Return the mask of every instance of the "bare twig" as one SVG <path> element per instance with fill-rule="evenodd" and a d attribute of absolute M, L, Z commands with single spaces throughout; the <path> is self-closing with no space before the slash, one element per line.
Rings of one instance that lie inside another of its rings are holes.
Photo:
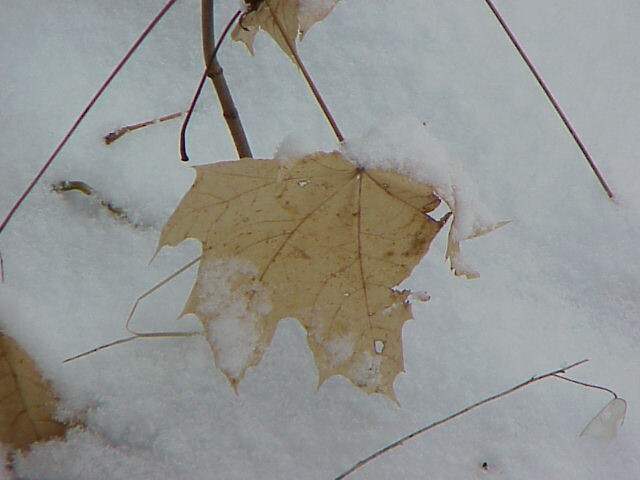
<path fill-rule="evenodd" d="M 182 116 L 184 112 L 178 112 L 160 117 L 155 119 L 142 122 L 136 124 L 128 125 L 119 128 L 103 136 L 104 143 L 108 145 L 114 142 L 127 133 L 155 124 L 164 122 Z"/>
<path fill-rule="evenodd" d="M 145 298 L 187 270 L 200 261 L 204 257 L 201 255 L 183 266 L 156 284 L 151 288 L 136 298 L 127 318 L 125 325 L 126 330 L 134 335 L 145 335 L 142 333 L 134 330 L 129 326 L 140 302 Z"/>
<path fill-rule="evenodd" d="M 334 480 L 340 480 L 345 478 L 349 475 L 380 456 L 396 448 L 411 439 L 437 427 L 471 411 L 483 405 L 508 395 L 533 383 L 558 375 L 585 363 L 589 360 L 586 359 L 567 366 L 539 376 L 535 376 L 519 384 L 504 391 L 486 398 L 462 409 L 457 412 L 420 429 L 399 439 L 361 460 L 349 469 L 338 476 Z"/>
<path fill-rule="evenodd" d="M 586 160 L 602 186 L 609 198 L 614 199 L 614 194 L 596 165 L 589 152 L 571 123 L 568 118 L 532 62 L 529 58 L 516 37 L 492 1 L 493 0 L 485 0 L 485 2 L 492 12 L 497 20 L 524 61 L 556 111 L 560 118 L 578 146 Z"/>
<path fill-rule="evenodd" d="M 189 262 L 142 294 L 135 301 L 126 320 L 125 327 L 131 335 L 127 337 L 104 344 L 64 360 L 63 363 L 67 363 L 87 356 L 107 348 L 126 343 L 137 339 L 152 338 L 189 337 L 202 335 L 202 332 L 136 332 L 129 327 L 134 314 L 140 302 L 145 298 L 166 284 L 170 281 L 190 268 L 201 260 L 203 256 L 200 256 Z"/>
<path fill-rule="evenodd" d="M 111 342 L 66 359 L 61 363 L 67 363 L 90 355 L 107 348 L 126 343 L 134 340 L 148 338 L 162 338 L 185 337 L 189 337 L 202 335 L 202 332 L 158 332 L 154 333 L 141 333 L 132 335 L 128 337 Z"/>
<path fill-rule="evenodd" d="M 285 41 L 296 63 L 300 69 L 305 79 L 305 80 L 323 113 L 331 127 L 339 143 L 344 142 L 344 137 L 327 105 L 324 101 L 321 95 L 297 51 L 294 44 L 288 37 L 283 26 L 274 9 L 271 7 L 270 0 L 266 0 L 266 5 L 269 9 L 276 25 Z"/>
<path fill-rule="evenodd" d="M 211 80 L 221 106 L 224 118 L 226 122 L 238 154 L 238 158 L 252 158 L 252 153 L 244 129 L 229 88 L 224 75 L 223 70 L 214 52 L 215 42 L 213 36 L 213 0 L 201 0 L 201 18 L 202 42 L 205 65 L 207 69 L 207 75 Z"/>
<path fill-rule="evenodd" d="M 79 126 L 85 117 L 113 80 L 150 32 L 174 4 L 176 0 L 169 0 L 143 31 L 97 91 L 74 122 L 61 141 L 24 191 L 12 207 L 0 226 L 0 235 L 13 216 L 47 170 Z"/>
<path fill-rule="evenodd" d="M 181 160 L 185 162 L 189 160 L 186 147 L 186 131 L 195 107 L 200 95 L 205 82 L 208 76 L 209 71 L 206 67 L 195 92 L 193 98 L 183 122 L 180 134 L 180 150 Z M 209 60 L 205 64 L 210 65 L 215 57 L 224 39 L 235 22 L 242 13 L 238 9 L 227 24 L 211 53 Z"/>
<path fill-rule="evenodd" d="M 605 391 L 612 395 L 616 400 L 618 397 L 617 393 L 610 389 L 605 387 L 576 380 L 559 374 L 555 374 L 554 377 L 564 380 L 568 382 L 583 386 L 589 388 Z"/>

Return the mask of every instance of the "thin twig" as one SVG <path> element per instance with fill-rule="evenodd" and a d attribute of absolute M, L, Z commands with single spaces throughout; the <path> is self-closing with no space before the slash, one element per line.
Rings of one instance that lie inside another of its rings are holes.
<path fill-rule="evenodd" d="M 105 344 L 90 350 L 66 359 L 62 363 L 67 363 L 90 355 L 104 349 L 123 344 L 134 340 L 148 338 L 162 338 L 185 337 L 198 336 L 203 334 L 200 332 L 157 332 L 153 333 L 143 333 L 137 334 Z"/>
<path fill-rule="evenodd" d="M 113 80 L 147 36 L 156 25 L 173 5 L 177 0 L 169 0 L 140 35 L 109 75 L 76 119 L 71 127 L 45 163 L 38 172 L 19 198 L 12 207 L 0 226 L 0 234 L 2 233 L 13 216 L 47 170 L 71 137 L 85 117 Z"/>
<path fill-rule="evenodd" d="M 186 163 L 189 159 L 186 147 L 186 131 L 197 102 L 205 82 L 208 76 L 209 70 L 205 67 L 204 73 L 202 75 L 182 125 L 180 135 L 180 150 L 181 160 Z M 206 65 L 211 65 L 211 63 L 215 57 L 223 41 L 231 28 L 242 12 L 238 9 L 227 24 L 211 53 L 209 60 Z"/>
<path fill-rule="evenodd" d="M 294 43 L 288 37 L 282 24 L 275 11 L 270 4 L 270 0 L 266 0 L 266 5 L 269 9 L 276 25 L 285 41 L 296 63 L 300 69 L 304 77 L 306 82 L 315 98 L 324 115 L 331 127 L 339 143 L 344 142 L 344 137 L 327 105 L 321 95 L 298 53 Z"/>
<path fill-rule="evenodd" d="M 554 375 L 554 377 L 576 384 L 589 388 L 605 391 L 609 393 L 616 399 L 618 398 L 617 393 L 610 389 L 605 387 L 576 380 L 568 377 L 563 376 L 559 374 Z"/>
<path fill-rule="evenodd" d="M 213 18 L 213 0 L 201 0 L 201 17 L 202 43 L 204 59 L 206 63 L 207 74 L 210 79 L 215 90 L 226 122 L 238 154 L 238 158 L 252 158 L 252 153 L 240 117 L 224 75 L 223 70 L 216 56 L 213 52 L 215 43 L 214 39 Z"/>
<path fill-rule="evenodd" d="M 492 12 L 497 20 L 500 24 L 514 46 L 544 92 L 567 129 L 572 136 L 592 170 L 610 199 L 614 199 L 614 194 L 596 165 L 589 152 L 571 123 L 568 118 L 532 62 L 529 58 L 516 37 L 492 1 L 493 0 L 485 0 L 485 2 Z"/>
<path fill-rule="evenodd" d="M 200 256 L 189 262 L 156 284 L 151 288 L 136 298 L 127 318 L 125 325 L 126 330 L 134 335 L 143 335 L 143 333 L 134 331 L 130 326 L 131 321 L 140 302 L 145 298 L 150 295 L 173 279 L 187 270 L 200 261 L 204 257 L 201 254 Z"/>
<path fill-rule="evenodd" d="M 508 395 L 529 385 L 544 379 L 558 375 L 585 363 L 589 360 L 586 359 L 553 371 L 540 376 L 535 376 L 519 384 L 504 391 L 486 398 L 433 423 L 403 437 L 370 455 L 357 463 L 349 469 L 338 476 L 334 480 L 341 480 L 370 462 L 389 451 L 396 448 L 411 439 L 437 427 L 473 410 L 483 405 Z"/>
<path fill-rule="evenodd" d="M 137 339 L 150 338 L 186 337 L 202 335 L 202 332 L 136 332 L 130 328 L 130 323 L 135 312 L 141 300 L 148 296 L 191 267 L 202 259 L 202 255 L 189 262 L 176 271 L 159 282 L 150 289 L 145 292 L 136 299 L 130 311 L 125 324 L 125 328 L 131 335 L 131 336 L 116 340 L 99 346 L 64 360 L 63 363 L 67 363 L 87 356 L 107 348 L 126 343 Z"/>
<path fill-rule="evenodd" d="M 149 126 L 155 124 L 164 122 L 182 116 L 185 112 L 176 112 L 155 119 L 142 122 L 136 124 L 128 125 L 119 128 L 103 136 L 104 143 L 108 145 L 114 142 L 127 133 Z"/>

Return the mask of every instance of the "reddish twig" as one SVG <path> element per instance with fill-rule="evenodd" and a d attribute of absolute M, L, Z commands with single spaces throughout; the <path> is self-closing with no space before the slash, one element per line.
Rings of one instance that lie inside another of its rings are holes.
<path fill-rule="evenodd" d="M 174 4 L 176 0 L 169 0 L 140 35 L 87 104 L 48 159 L 38 172 L 19 198 L 12 207 L 0 226 L 0 235 L 13 216 L 50 166 L 94 105 L 140 45 L 156 25 Z"/>
<path fill-rule="evenodd" d="M 601 386 L 580 381 L 558 374 L 552 376 L 566 381 L 572 383 L 589 388 L 601 390 L 607 392 L 612 395 L 615 399 L 619 398 L 616 392 L 608 388 Z"/>
<path fill-rule="evenodd" d="M 280 20 L 271 6 L 269 0 L 266 0 L 266 5 L 269 9 L 276 25 L 287 45 L 293 57 L 313 95 L 316 100 L 326 119 L 330 125 L 339 143 L 344 142 L 344 137 L 327 105 L 324 101 L 321 95 L 297 51 L 294 44 L 287 36 L 284 28 Z"/>
<path fill-rule="evenodd" d="M 614 194 L 596 165 L 589 152 L 561 107 L 532 62 L 526 53 L 502 16 L 491 0 L 485 0 L 485 2 L 492 12 L 497 20 L 524 61 L 549 100 L 562 121 L 581 151 L 609 198 L 614 199 Z"/>
<path fill-rule="evenodd" d="M 209 70 L 206 66 L 203 75 L 202 75 L 193 98 L 182 125 L 180 135 L 180 150 L 181 160 L 185 162 L 189 161 L 186 145 L 186 131 L 194 110 L 203 88 L 205 82 L 209 74 Z M 211 65 L 223 41 L 231 28 L 242 12 L 238 9 L 227 24 L 211 53 L 205 65 Z"/>

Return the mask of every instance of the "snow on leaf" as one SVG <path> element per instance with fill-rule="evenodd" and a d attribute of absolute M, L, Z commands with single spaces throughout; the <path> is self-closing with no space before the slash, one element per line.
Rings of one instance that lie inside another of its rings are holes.
<path fill-rule="evenodd" d="M 270 35 L 287 55 L 292 56 L 291 48 L 296 49 L 296 36 L 303 37 L 313 24 L 325 18 L 331 11 L 338 0 L 261 0 L 257 1 L 245 1 L 247 10 L 231 34 L 233 39 L 244 43 L 253 55 L 253 43 L 258 30 L 262 29 Z"/>
<path fill-rule="evenodd" d="M 33 361 L 17 344 L 13 339 L 0 332 L 0 444 L 15 449 L 23 449 L 29 447 L 32 443 L 64 435 L 67 426 L 53 419 L 53 409 L 56 398 L 50 386 L 40 375 Z"/>
<path fill-rule="evenodd" d="M 432 186 L 436 195 L 444 202 L 453 215 L 448 237 L 446 257 L 449 261 L 452 270 L 456 275 L 468 278 L 476 278 L 480 275 L 461 252 L 461 243 L 488 233 L 509 223 L 496 221 L 493 215 L 482 201 L 477 187 L 468 176 L 460 163 L 422 122 L 412 117 L 402 117 L 394 119 L 390 119 L 383 124 L 374 127 L 362 137 L 349 139 L 341 147 L 348 158 L 357 159 L 358 163 L 368 168 L 392 169 Z"/>
<path fill-rule="evenodd" d="M 427 215 L 440 204 L 431 187 L 394 172 L 376 169 L 364 169 L 350 162 L 340 152 L 320 153 L 284 160 L 264 160 L 248 159 L 197 166 L 195 182 L 161 231 L 159 246 L 173 246 L 190 237 L 202 242 L 204 256 L 184 313 L 194 313 L 202 322 L 216 362 L 234 387 L 248 368 L 258 363 L 271 340 L 279 320 L 286 317 L 296 317 L 307 331 L 309 345 L 319 372 L 320 382 L 333 375 L 343 375 L 365 391 L 393 396 L 392 384 L 397 374 L 403 370 L 401 331 L 404 322 L 412 317 L 408 291 L 394 288 L 406 277 L 425 254 L 432 240 L 447 221 L 448 215 L 438 221 Z M 240 331 L 225 337 L 221 332 L 230 330 L 233 317 Z"/>

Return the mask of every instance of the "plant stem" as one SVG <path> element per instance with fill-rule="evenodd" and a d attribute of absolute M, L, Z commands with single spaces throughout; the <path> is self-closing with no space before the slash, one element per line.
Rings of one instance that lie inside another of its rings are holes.
<path fill-rule="evenodd" d="M 177 118 L 183 115 L 185 112 L 177 112 L 154 119 L 145 121 L 130 125 L 126 125 L 108 133 L 102 137 L 106 145 L 109 145 L 128 133 L 145 127 Z"/>
<path fill-rule="evenodd" d="M 315 98 L 324 115 L 331 127 L 339 143 L 344 142 L 344 137 L 337 124 L 332 114 L 327 106 L 298 53 L 294 43 L 287 35 L 282 23 L 278 17 L 274 8 L 272 8 L 269 0 L 266 0 L 266 5 L 269 9 L 276 25 L 287 45 L 296 63 L 300 69 L 304 77 L 306 82 Z"/>
<path fill-rule="evenodd" d="M 535 376 L 527 380 L 504 391 L 486 398 L 462 409 L 457 412 L 435 422 L 401 438 L 381 449 L 375 452 L 357 463 L 349 469 L 338 476 L 334 480 L 341 480 L 370 462 L 389 451 L 396 448 L 411 439 L 450 421 L 483 405 L 510 394 L 531 384 L 542 380 L 548 378 L 555 376 L 583 364 L 589 360 L 582 360 L 582 361 L 574 363 L 566 367 L 558 369 L 540 376 Z"/>
<path fill-rule="evenodd" d="M 156 25 L 174 4 L 176 0 L 169 0 L 157 14 L 150 23 L 135 41 L 127 52 L 112 71 L 76 119 L 61 141 L 27 187 L 19 198 L 12 207 L 0 226 L 0 235 L 11 219 L 21 205 L 36 185 L 69 140 L 85 117 L 113 80 L 140 45 Z"/>
<path fill-rule="evenodd" d="M 221 66 L 218 61 L 217 56 L 213 54 L 215 42 L 213 36 L 213 0 L 201 0 L 201 19 L 202 41 L 203 52 L 207 71 L 207 76 L 210 78 L 220 103 L 223 112 L 223 116 L 226 122 L 236 148 L 239 158 L 251 158 L 252 154 L 244 129 L 227 83 Z"/>
<path fill-rule="evenodd" d="M 614 199 L 614 194 L 596 165 L 589 152 L 564 112 L 532 62 L 529 58 L 512 31 L 504 19 L 491 0 L 485 0 L 485 2 L 492 12 L 497 20 L 524 61 L 549 100 L 562 121 L 578 146 L 601 185 L 610 199 Z"/>

